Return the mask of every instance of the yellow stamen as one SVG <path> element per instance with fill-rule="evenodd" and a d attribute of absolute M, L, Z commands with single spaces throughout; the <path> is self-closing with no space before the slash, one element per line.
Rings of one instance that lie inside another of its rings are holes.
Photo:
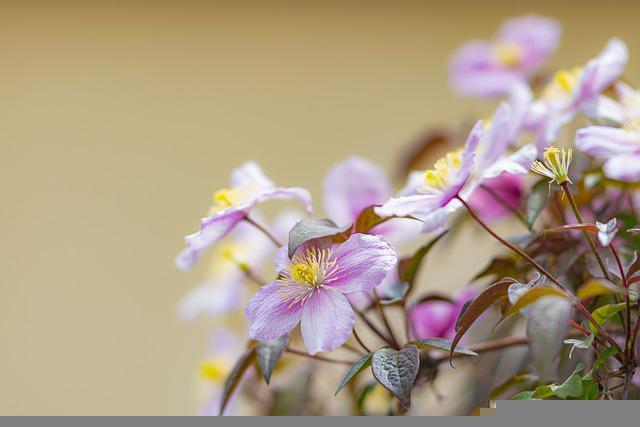
<path fill-rule="evenodd" d="M 550 83 L 545 88 L 542 95 L 547 98 L 551 98 L 565 96 L 571 93 L 579 79 L 582 72 L 582 67 L 577 67 L 567 70 L 560 70 L 555 73 Z"/>
<path fill-rule="evenodd" d="M 461 162 L 461 155 L 464 150 L 460 149 L 448 153 L 442 158 L 436 161 L 433 169 L 425 171 L 425 180 L 427 187 L 442 190 L 446 185 L 451 173 L 456 171 L 460 168 Z"/>
<path fill-rule="evenodd" d="M 566 182 L 571 182 L 568 176 L 568 170 L 572 160 L 572 148 L 567 149 L 569 150 L 561 149 L 550 145 L 543 154 L 544 162 L 536 161 L 532 165 L 531 169 L 533 172 L 546 177 L 550 179 L 550 184 L 555 181 L 559 184 Z"/>
<path fill-rule="evenodd" d="M 317 273 L 317 265 L 313 265 L 302 263 L 298 263 L 300 264 L 295 264 L 291 270 L 291 276 L 293 280 L 299 283 L 303 284 L 309 284 L 316 285 Z"/>

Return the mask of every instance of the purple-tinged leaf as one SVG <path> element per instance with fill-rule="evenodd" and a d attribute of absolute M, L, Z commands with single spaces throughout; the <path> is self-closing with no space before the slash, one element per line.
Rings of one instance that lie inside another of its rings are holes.
<path fill-rule="evenodd" d="M 372 354 L 371 353 L 364 355 L 355 361 L 348 369 L 342 378 L 336 391 L 334 396 L 337 396 L 340 392 L 347 384 L 353 378 L 369 366 L 371 365 Z"/>
<path fill-rule="evenodd" d="M 256 358 L 256 350 L 254 346 L 248 350 L 239 358 L 225 382 L 223 392 L 222 401 L 220 406 L 219 415 L 222 415 L 231 396 L 239 384 L 246 370 L 252 365 Z"/>
<path fill-rule="evenodd" d="M 404 407 L 408 408 L 411 404 L 411 393 L 419 368 L 419 354 L 418 349 L 414 346 L 410 345 L 398 351 L 390 348 L 381 348 L 374 353 L 372 359 L 372 371 L 375 379 L 395 396 Z"/>
<path fill-rule="evenodd" d="M 257 341 L 256 349 L 258 365 L 267 384 L 269 384 L 272 373 L 282 354 L 289 341 L 289 335 L 287 334 L 273 340 L 267 341 Z"/>
<path fill-rule="evenodd" d="M 344 227 L 340 227 L 329 219 L 302 218 L 289 232 L 288 252 L 289 258 L 293 257 L 297 249 L 303 244 L 309 240 L 326 237 L 330 237 L 340 242 L 346 240 L 348 234 L 351 229 L 351 225 Z"/>

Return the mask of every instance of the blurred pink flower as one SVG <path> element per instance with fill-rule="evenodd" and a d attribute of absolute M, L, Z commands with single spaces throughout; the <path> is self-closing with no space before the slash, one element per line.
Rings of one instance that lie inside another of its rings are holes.
<path fill-rule="evenodd" d="M 495 97 L 508 94 L 514 86 L 528 81 L 531 76 L 545 64 L 558 45 L 562 29 L 557 21 L 535 15 L 527 15 L 506 20 L 501 26 L 496 36 L 490 41 L 475 40 L 462 45 L 452 56 L 449 67 L 451 87 L 460 95 L 479 97 Z"/>
<path fill-rule="evenodd" d="M 415 306 L 410 310 L 410 317 L 412 333 L 416 339 L 439 338 L 452 339 L 455 335 L 455 325 L 459 314 L 464 304 L 477 295 L 476 291 L 470 288 L 465 288 L 452 302 L 441 300 L 426 301 Z"/>

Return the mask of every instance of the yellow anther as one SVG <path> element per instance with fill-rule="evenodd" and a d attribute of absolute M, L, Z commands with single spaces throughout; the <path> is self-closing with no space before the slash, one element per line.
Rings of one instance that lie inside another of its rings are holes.
<path fill-rule="evenodd" d="M 569 150 L 561 149 L 550 145 L 543 154 L 544 163 L 539 161 L 534 162 L 531 168 L 533 172 L 549 178 L 551 183 L 555 181 L 559 184 L 562 184 L 567 181 L 571 182 L 568 176 L 568 172 L 572 159 L 572 148 L 567 149 Z"/>
<path fill-rule="evenodd" d="M 227 360 L 222 358 L 214 358 L 202 362 L 200 366 L 200 376 L 205 379 L 214 382 L 223 382 L 230 370 L 230 366 Z"/>
<path fill-rule="evenodd" d="M 496 59 L 503 65 L 507 67 L 514 67 L 518 65 L 521 61 L 522 57 L 522 50 L 518 44 L 509 42 L 500 42 L 495 44 L 493 49 L 493 53 Z"/>
<path fill-rule="evenodd" d="M 582 67 L 576 67 L 569 70 L 560 70 L 555 73 L 551 81 L 544 90 L 543 97 L 552 98 L 566 95 L 572 92 L 580 77 L 582 71 Z"/>
<path fill-rule="evenodd" d="M 426 170 L 424 175 L 426 184 L 427 187 L 435 189 L 443 189 L 447 184 L 449 176 L 460 168 L 462 149 L 447 153 L 444 157 L 436 161 L 432 170 Z"/>
<path fill-rule="evenodd" d="M 317 267 L 309 264 L 299 263 L 295 264 L 291 270 L 291 277 L 294 281 L 299 283 L 303 283 L 316 286 L 317 280 Z"/>

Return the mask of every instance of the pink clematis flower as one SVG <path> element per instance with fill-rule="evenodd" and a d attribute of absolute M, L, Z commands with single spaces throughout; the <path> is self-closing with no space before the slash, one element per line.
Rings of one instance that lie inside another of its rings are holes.
<path fill-rule="evenodd" d="M 272 181 L 266 177 L 257 163 L 253 162 L 248 162 L 232 172 L 231 179 L 231 188 L 219 190 L 214 196 L 214 204 L 211 209 L 210 216 L 202 219 L 199 231 L 186 237 L 186 247 L 176 259 L 176 265 L 180 268 L 186 270 L 190 269 L 210 246 L 216 243 L 234 229 L 238 223 L 244 219 L 257 204 L 270 200 L 285 200 L 298 199 L 304 204 L 308 212 L 311 213 L 311 196 L 307 190 L 295 187 L 291 188 L 276 187 Z"/>
<path fill-rule="evenodd" d="M 545 64 L 558 45 L 561 29 L 557 21 L 535 15 L 529 15 L 505 20 L 493 41 L 472 41 L 465 44 L 454 53 L 450 61 L 450 77 L 451 85 L 456 92 L 462 95 L 487 98 L 505 95 L 511 91 L 514 86 L 528 81 L 531 76 Z"/>
<path fill-rule="evenodd" d="M 534 102 L 527 116 L 525 127 L 537 133 L 537 144 L 539 148 L 544 148 L 556 140 L 563 126 L 572 120 L 577 112 L 581 111 L 587 114 L 597 111 L 597 104 L 603 91 L 613 84 L 622 73 L 628 60 L 628 51 L 626 45 L 621 40 L 613 38 L 609 41 L 601 53 L 595 58 L 587 62 L 585 66 L 556 72 L 552 80 L 545 89 L 541 98 Z"/>
<path fill-rule="evenodd" d="M 614 83 L 613 87 L 617 100 L 601 94 L 595 101 L 589 104 L 585 110 L 585 114 L 592 118 L 609 122 L 616 124 L 623 125 L 631 123 L 640 119 L 640 91 L 623 82 L 619 81 Z"/>
<path fill-rule="evenodd" d="M 507 150 L 513 142 L 514 134 L 510 131 L 513 110 L 508 103 L 502 103 L 496 112 L 490 125 L 483 130 L 482 121 L 478 121 L 471 131 L 464 149 L 449 153 L 435 163 L 433 170 L 428 170 L 423 174 L 422 183 L 417 182 L 418 174 L 412 174 L 408 184 L 414 187 L 413 195 L 406 189 L 403 196 L 391 199 L 374 211 L 382 217 L 395 216 L 413 216 L 423 221 L 422 232 L 430 232 L 445 226 L 448 216 L 462 205 L 457 198 L 461 196 L 465 199 L 470 199 L 476 189 L 486 181 L 504 174 L 525 175 L 538 154 L 535 146 L 530 144 L 507 156 Z"/>
<path fill-rule="evenodd" d="M 427 301 L 414 306 L 410 311 L 410 318 L 412 333 L 416 339 L 439 338 L 452 339 L 455 335 L 455 325 L 459 314 L 464 304 L 477 295 L 476 291 L 470 288 L 465 288 L 452 302 L 440 300 Z"/>
<path fill-rule="evenodd" d="M 578 130 L 576 134 L 575 144 L 578 149 L 596 157 L 605 159 L 602 172 L 609 178 L 625 182 L 636 182 L 640 180 L 640 123 L 633 122 L 621 128 L 602 126 L 591 126 Z"/>
<path fill-rule="evenodd" d="M 397 255 L 387 240 L 380 236 L 354 234 L 345 242 L 334 247 L 325 239 L 317 239 L 306 242 L 296 252 L 290 261 L 286 254 L 286 249 L 280 250 L 276 258 L 276 267 L 280 275 L 277 280 L 261 288 L 247 305 L 246 314 L 250 322 L 249 337 L 263 341 L 274 339 L 287 333 L 300 323 L 305 346 L 310 355 L 322 351 L 331 351 L 342 345 L 350 336 L 355 321 L 352 309 L 344 294 L 360 291 L 372 291 L 396 265 Z"/>
<path fill-rule="evenodd" d="M 473 192 L 469 201 L 471 205 L 485 221 L 492 222 L 505 218 L 512 214 L 512 210 L 518 211 L 521 208 L 525 194 L 525 182 L 522 176 L 509 174 L 502 174 L 484 182 L 483 187 Z M 497 202 L 496 197 L 501 201 Z"/>

